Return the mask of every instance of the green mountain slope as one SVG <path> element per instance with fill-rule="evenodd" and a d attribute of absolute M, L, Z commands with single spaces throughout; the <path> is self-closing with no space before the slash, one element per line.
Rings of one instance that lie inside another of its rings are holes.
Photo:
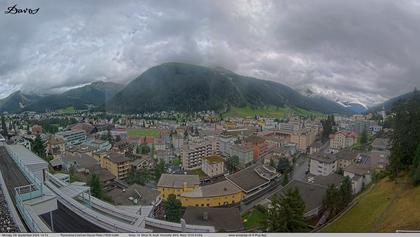
<path fill-rule="evenodd" d="M 18 91 L 11 94 L 7 97 L 3 99 L 0 100 L 0 112 L 7 112 L 14 113 L 26 109 L 27 106 L 39 100 L 41 97 L 37 95 L 31 95 L 25 94 L 20 91 Z"/>
<path fill-rule="evenodd" d="M 376 112 L 381 111 L 384 107 L 386 111 L 389 111 L 395 105 L 399 103 L 403 103 L 418 93 L 417 89 L 413 91 L 399 96 L 398 96 L 388 100 L 381 104 L 377 105 L 374 106 L 369 109 L 368 112 Z"/>
<path fill-rule="evenodd" d="M 131 113 L 142 112 L 149 112 L 166 110 L 185 111 L 197 111 L 208 110 L 225 111 L 232 107 L 242 107 L 247 106 L 256 107 L 272 105 L 273 106 L 293 106 L 325 113 L 340 113 L 349 114 L 351 111 L 336 103 L 321 97 L 310 97 L 304 96 L 292 89 L 279 83 L 239 75 L 225 69 L 219 68 L 210 68 L 188 64 L 176 63 L 166 63 L 151 68 L 130 83 L 105 105 L 106 111 Z"/>
<path fill-rule="evenodd" d="M 61 94 L 57 94 L 45 96 L 29 95 L 24 94 L 19 91 L 12 94 L 6 98 L 0 101 L 0 112 L 4 111 L 11 112 L 32 111 L 36 111 L 40 112 L 57 110 L 69 107 L 73 107 L 77 109 L 86 109 L 89 105 L 98 106 L 102 105 L 116 94 L 120 90 L 124 87 L 122 85 L 110 82 L 97 81 L 85 86 L 69 90 Z"/>

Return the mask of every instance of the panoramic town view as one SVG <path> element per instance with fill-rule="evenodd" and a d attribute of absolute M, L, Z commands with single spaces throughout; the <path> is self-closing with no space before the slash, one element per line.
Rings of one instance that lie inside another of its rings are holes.
<path fill-rule="evenodd" d="M 420 231 L 420 94 L 417 89 L 420 85 L 420 3 L 415 1 L 335 1 L 330 0 L 298 1 L 49 1 L 1 1 L 0 36 L 0 232 L 57 233 L 280 233 L 365 233 L 378 232 L 395 233 Z"/>

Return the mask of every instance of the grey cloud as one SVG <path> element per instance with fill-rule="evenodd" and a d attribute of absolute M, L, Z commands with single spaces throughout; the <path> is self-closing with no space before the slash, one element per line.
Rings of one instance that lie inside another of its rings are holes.
<path fill-rule="evenodd" d="M 307 88 L 334 99 L 348 99 L 368 104 L 376 103 L 408 91 L 420 86 L 419 70 L 420 66 L 420 45 L 417 41 L 420 37 L 420 6 L 413 1 L 367 0 L 340 1 L 332 0 L 304 1 L 300 0 L 264 1 L 193 1 L 189 0 L 167 1 L 81 1 L 51 1 L 43 0 L 35 2 L 15 1 L 21 7 L 40 7 L 40 13 L 34 16 L 25 16 L 0 14 L 0 29 L 2 33 L 0 40 L 0 97 L 19 89 L 42 93 L 57 91 L 98 80 L 104 80 L 125 83 L 134 78 L 150 67 L 167 61 L 178 61 L 213 66 L 218 65 L 248 76 L 277 81 L 302 90 Z M 1 2 L 0 9 L 5 9 L 12 3 Z"/>

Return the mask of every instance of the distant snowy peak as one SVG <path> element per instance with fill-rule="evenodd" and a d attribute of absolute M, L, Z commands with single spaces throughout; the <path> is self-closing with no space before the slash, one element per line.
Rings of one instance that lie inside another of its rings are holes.
<path fill-rule="evenodd" d="M 342 101 L 336 100 L 336 104 L 337 103 L 351 110 L 356 113 L 363 113 L 367 111 L 368 109 L 368 107 L 367 106 L 363 104 L 358 102 L 354 102 Z"/>

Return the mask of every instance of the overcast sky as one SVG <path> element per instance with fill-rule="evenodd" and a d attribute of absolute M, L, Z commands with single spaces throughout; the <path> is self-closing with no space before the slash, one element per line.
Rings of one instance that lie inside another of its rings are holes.
<path fill-rule="evenodd" d="M 76 86 L 99 80 L 127 83 L 152 66 L 169 61 L 177 61 L 212 66 L 222 66 L 240 74 L 276 81 L 302 91 L 308 89 L 333 99 L 356 101 L 369 105 L 374 104 L 420 87 L 420 2 L 406 0 L 350 0 L 230 1 L 220 0 L 198 1 L 154 0 L 146 1 L 62 0 L 16 1 L 2 0 L 0 4 L 0 99 L 19 89 L 26 92 L 47 93 L 63 91 Z M 3 14 L 6 9 L 15 4 L 20 8 L 41 8 L 36 15 L 17 15 Z"/>

